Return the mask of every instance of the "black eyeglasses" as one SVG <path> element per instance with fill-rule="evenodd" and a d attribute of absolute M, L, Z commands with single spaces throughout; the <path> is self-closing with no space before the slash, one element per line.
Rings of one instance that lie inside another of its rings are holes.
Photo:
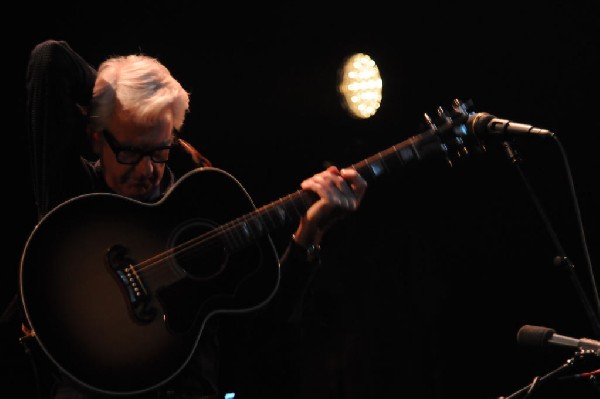
<path fill-rule="evenodd" d="M 115 155 L 118 162 L 122 164 L 138 164 L 144 156 L 149 156 L 152 161 L 156 163 L 164 163 L 168 161 L 171 149 L 172 149 L 177 145 L 161 146 L 147 150 L 143 150 L 135 147 L 127 146 L 121 146 L 113 136 L 106 128 L 102 132 L 108 144 Z M 175 143 L 178 141 L 175 138 Z"/>

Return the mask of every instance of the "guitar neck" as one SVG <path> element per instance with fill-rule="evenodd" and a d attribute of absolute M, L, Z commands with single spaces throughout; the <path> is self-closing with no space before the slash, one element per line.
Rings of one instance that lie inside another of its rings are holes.
<path fill-rule="evenodd" d="M 311 191 L 299 190 L 257 209 L 220 227 L 230 249 L 236 251 L 245 248 L 269 233 L 298 222 L 306 212 L 319 198 L 317 194 Z M 447 152 L 447 148 L 440 138 L 440 134 L 452 128 L 450 121 L 447 125 L 430 129 L 420 134 L 413 136 L 351 166 L 370 184 L 382 175 L 392 173 L 397 169 L 422 160 L 428 159 L 436 155 L 443 155 Z"/>
<path fill-rule="evenodd" d="M 446 146 L 440 138 L 438 129 L 431 129 L 418 135 L 413 136 L 355 164 L 351 165 L 368 183 L 372 183 L 378 178 L 386 174 L 390 174 L 401 168 L 417 162 L 432 158 L 437 155 L 445 155 L 447 151 Z"/>

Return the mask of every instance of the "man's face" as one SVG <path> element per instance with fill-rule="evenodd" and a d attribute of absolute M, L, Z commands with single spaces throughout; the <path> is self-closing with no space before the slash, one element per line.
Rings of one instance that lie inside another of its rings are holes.
<path fill-rule="evenodd" d="M 142 201 L 148 201 L 158 192 L 160 183 L 164 175 L 165 163 L 158 161 L 168 158 L 169 148 L 163 148 L 172 145 L 174 139 L 172 122 L 164 122 L 149 127 L 136 124 L 124 118 L 115 118 L 104 132 L 99 134 L 98 138 L 101 142 L 100 158 L 102 162 L 104 178 L 108 186 L 116 193 L 120 195 Z"/>

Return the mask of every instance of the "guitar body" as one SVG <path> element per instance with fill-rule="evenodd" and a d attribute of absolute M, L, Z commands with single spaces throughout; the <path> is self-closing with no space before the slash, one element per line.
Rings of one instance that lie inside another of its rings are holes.
<path fill-rule="evenodd" d="M 164 384 L 181 371 L 193 354 L 203 330 L 210 317 L 218 313 L 246 312 L 265 305 L 276 290 L 279 279 L 279 259 L 269 235 L 265 235 L 242 249 L 231 250 L 235 238 L 219 233 L 219 226 L 255 209 L 248 194 L 234 178 L 219 169 L 205 168 L 187 173 L 159 203 L 147 204 L 112 194 L 88 194 L 63 203 L 41 220 L 28 239 L 20 264 L 20 294 L 26 316 L 40 346 L 57 367 L 83 386 L 97 392 L 116 394 L 133 394 L 148 391 Z"/>

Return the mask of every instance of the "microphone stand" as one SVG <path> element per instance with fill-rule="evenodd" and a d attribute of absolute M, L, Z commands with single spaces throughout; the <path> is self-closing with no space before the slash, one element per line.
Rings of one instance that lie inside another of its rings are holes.
<path fill-rule="evenodd" d="M 538 211 L 555 246 L 559 255 L 554 258 L 554 265 L 564 267 L 569 273 L 570 278 L 582 302 L 587 315 L 591 323 L 595 336 L 600 338 L 600 321 L 597 314 L 595 313 L 575 272 L 574 265 L 567 256 L 554 229 L 553 228 L 539 200 L 529 182 L 525 176 L 520 166 L 521 160 L 508 141 L 503 141 L 502 145 L 512 165 L 515 166 L 521 178 L 524 183 L 535 206 Z M 598 302 L 598 292 L 594 282 L 593 272 L 590 268 L 590 272 L 595 296 Z"/>
<path fill-rule="evenodd" d="M 523 399 L 524 399 L 530 396 L 536 387 L 537 388 L 542 383 L 548 381 L 569 368 L 571 368 L 574 366 L 576 359 L 585 357 L 584 356 L 593 354 L 592 351 L 581 350 L 576 353 L 573 357 L 569 359 L 563 364 L 556 369 L 542 376 L 536 376 L 531 383 L 506 397 L 500 397 L 497 399 L 515 399 L 519 397 L 524 394 Z"/>

